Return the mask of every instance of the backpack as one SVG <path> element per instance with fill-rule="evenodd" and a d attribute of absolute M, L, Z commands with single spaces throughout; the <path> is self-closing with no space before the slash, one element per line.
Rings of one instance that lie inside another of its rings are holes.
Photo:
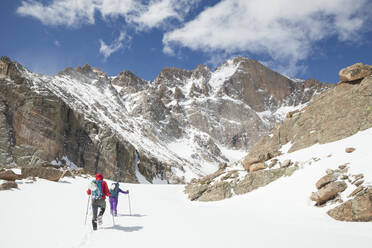
<path fill-rule="evenodd" d="M 116 198 L 118 197 L 119 189 L 119 184 L 117 183 L 112 183 L 110 190 L 110 193 L 111 197 L 115 197 Z"/>
<path fill-rule="evenodd" d="M 103 195 L 102 190 L 102 181 L 100 180 L 94 180 L 91 182 L 91 186 L 92 198 L 95 199 L 101 199 Z"/>

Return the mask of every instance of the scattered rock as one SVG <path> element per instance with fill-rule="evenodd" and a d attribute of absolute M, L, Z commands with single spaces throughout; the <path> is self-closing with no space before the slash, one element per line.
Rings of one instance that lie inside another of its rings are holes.
<path fill-rule="evenodd" d="M 252 172 L 260 170 L 267 168 L 266 167 L 265 163 L 258 163 L 251 165 L 249 168 L 249 172 Z"/>
<path fill-rule="evenodd" d="M 299 111 L 301 110 L 297 109 L 296 110 L 288 112 L 286 115 L 286 118 L 292 118 L 292 116 L 293 116 L 297 113 L 301 112 Z"/>
<path fill-rule="evenodd" d="M 327 212 L 328 215 L 337 220 L 344 221 L 359 221 L 368 222 L 372 221 L 372 189 L 368 189 L 366 192 L 332 209 Z"/>
<path fill-rule="evenodd" d="M 363 190 L 364 190 L 364 187 L 362 186 L 358 186 L 353 192 L 348 195 L 349 198 L 354 196 Z"/>
<path fill-rule="evenodd" d="M 61 177 L 63 175 L 63 171 L 54 168 L 36 167 L 22 167 L 21 171 L 24 178 L 31 177 L 37 177 L 57 182 Z"/>
<path fill-rule="evenodd" d="M 317 181 L 316 184 L 316 188 L 319 189 L 320 189 L 329 183 L 336 181 L 338 179 L 338 175 L 336 174 L 329 174 L 325 176 L 324 176 Z"/>
<path fill-rule="evenodd" d="M 353 81 L 364 78 L 372 74 L 372 67 L 368 65 L 364 65 L 363 63 L 356 63 L 356 64 L 349 66 L 339 71 L 340 81 L 343 82 L 348 82 Z"/>
<path fill-rule="evenodd" d="M 293 164 L 291 160 L 286 160 L 279 166 L 282 168 L 288 167 Z"/>
<path fill-rule="evenodd" d="M 347 164 L 343 164 L 345 165 L 339 165 L 338 168 L 342 170 L 346 168 L 347 166 Z"/>
<path fill-rule="evenodd" d="M 364 178 L 364 176 L 361 172 L 360 174 L 357 174 L 353 175 L 354 179 L 354 180 L 358 180 Z"/>
<path fill-rule="evenodd" d="M 335 197 L 336 197 L 339 192 L 343 192 L 347 187 L 347 185 L 345 182 L 341 181 L 335 181 L 337 182 L 332 182 L 328 184 L 322 188 L 317 192 L 313 192 L 310 198 L 311 200 L 316 202 L 318 206 L 319 205 L 320 205 Z"/>
<path fill-rule="evenodd" d="M 190 183 L 186 185 L 184 192 L 187 194 L 188 194 L 188 198 L 192 201 L 196 200 L 197 199 L 208 189 L 208 185 L 204 184 L 205 185 L 201 185 L 194 183 L 190 182 Z"/>
<path fill-rule="evenodd" d="M 349 178 L 348 175 L 342 175 L 341 178 L 343 180 L 347 180 Z"/>
<path fill-rule="evenodd" d="M 221 180 L 223 181 L 229 179 L 233 179 L 238 177 L 238 171 L 235 170 L 227 172 L 225 176 L 223 176 Z"/>
<path fill-rule="evenodd" d="M 321 159 L 319 158 L 316 157 L 312 158 L 315 162 L 319 161 Z"/>
<path fill-rule="evenodd" d="M 329 174 L 334 174 L 335 172 L 335 171 L 331 169 L 327 169 L 326 172 L 326 174 L 331 175 Z"/>
<path fill-rule="evenodd" d="M 244 179 L 234 185 L 233 184 L 233 189 L 236 194 L 244 194 L 252 191 L 260 187 L 261 187 L 265 186 L 281 177 L 286 176 L 290 176 L 299 168 L 293 167 L 288 167 L 284 168 L 280 168 L 268 170 L 260 170 L 252 173 L 248 173 L 244 178 Z"/>
<path fill-rule="evenodd" d="M 9 181 L 14 181 L 20 179 L 22 179 L 22 176 L 15 173 L 11 170 L 4 170 L 0 172 L 0 179 L 1 179 Z"/>
<path fill-rule="evenodd" d="M 278 162 L 278 159 L 272 159 L 269 165 L 268 166 L 269 169 L 273 168 Z"/>
<path fill-rule="evenodd" d="M 355 151 L 355 148 L 349 147 L 350 148 L 345 148 L 345 152 L 347 153 L 351 153 Z"/>
<path fill-rule="evenodd" d="M 73 172 L 69 170 L 64 170 L 62 175 L 61 178 L 68 177 L 76 178 L 75 177 L 75 176 Z"/>
<path fill-rule="evenodd" d="M 80 175 L 85 174 L 85 172 L 84 168 L 78 168 L 76 171 L 76 175 Z"/>
<path fill-rule="evenodd" d="M 18 188 L 18 184 L 16 182 L 12 181 L 7 181 L 0 185 L 0 190 L 8 190 L 14 188 Z"/>
<path fill-rule="evenodd" d="M 359 186 L 363 184 L 364 182 L 364 180 L 360 179 L 362 180 L 359 180 L 353 183 L 354 185 L 358 187 Z"/>
<path fill-rule="evenodd" d="M 222 182 L 218 182 L 216 183 L 211 187 L 206 190 L 198 199 L 200 201 L 215 201 L 222 200 L 228 198 L 229 198 L 233 195 L 232 194 L 231 184 L 227 182 L 223 181 Z"/>

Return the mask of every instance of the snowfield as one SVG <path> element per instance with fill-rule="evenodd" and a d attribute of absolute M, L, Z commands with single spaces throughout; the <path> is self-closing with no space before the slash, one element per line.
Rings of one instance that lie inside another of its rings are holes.
<path fill-rule="evenodd" d="M 35 247 L 39 248 L 62 247 L 74 248 L 83 247 L 97 248 L 108 247 L 230 247 L 265 247 L 286 248 L 327 247 L 348 248 L 353 247 L 370 248 L 372 243 L 372 223 L 362 223 L 340 222 L 332 219 L 325 212 L 333 206 L 318 208 L 309 199 L 311 192 L 316 191 L 315 184 L 325 173 L 328 168 L 334 169 L 341 164 L 349 163 L 350 174 L 364 173 L 366 184 L 372 185 L 372 155 L 370 151 L 372 136 L 372 128 L 345 139 L 328 144 L 318 145 L 279 157 L 280 160 L 290 159 L 300 162 L 301 169 L 297 171 L 290 177 L 281 178 L 265 187 L 244 195 L 217 202 L 190 202 L 183 193 L 184 185 L 121 184 L 122 189 L 129 189 L 130 193 L 132 216 L 129 215 L 128 200 L 127 195 L 120 195 L 118 210 L 119 214 L 114 225 L 108 210 L 104 216 L 104 224 L 94 233 L 91 227 L 91 211 L 89 210 L 87 225 L 84 225 L 88 197 L 85 192 L 92 178 L 64 178 L 59 183 L 38 179 L 34 184 L 26 180 L 19 181 L 19 190 L 0 191 L 1 204 L 0 209 L 0 248 Z M 342 195 L 345 199 L 354 186 L 350 185 Z M 357 148 L 353 153 L 345 153 L 345 147 Z"/>

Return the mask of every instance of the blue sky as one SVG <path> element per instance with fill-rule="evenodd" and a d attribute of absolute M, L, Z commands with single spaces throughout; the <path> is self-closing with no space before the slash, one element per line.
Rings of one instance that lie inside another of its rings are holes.
<path fill-rule="evenodd" d="M 313 78 L 326 82 L 337 82 L 339 69 L 358 62 L 372 64 L 372 3 L 368 0 L 223 0 L 49 0 L 36 1 L 32 0 L 18 1 L 14 0 L 1 0 L 0 17 L 1 38 L 0 43 L 0 55 L 7 55 L 36 73 L 53 74 L 67 67 L 74 67 L 88 63 L 105 71 L 110 75 L 115 75 L 124 70 L 129 70 L 147 80 L 154 80 L 163 67 L 175 67 L 193 70 L 198 64 L 207 64 L 213 68 L 229 58 L 236 56 L 248 57 L 259 61 L 280 73 L 304 79 Z"/>

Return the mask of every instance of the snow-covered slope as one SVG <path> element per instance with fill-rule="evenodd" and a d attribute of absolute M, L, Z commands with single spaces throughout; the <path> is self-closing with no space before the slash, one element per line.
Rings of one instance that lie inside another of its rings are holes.
<path fill-rule="evenodd" d="M 0 191 L 0 198 L 4 200 L 0 206 L 0 244 L 1 248 L 44 247 L 106 247 L 110 246 L 143 247 L 252 247 L 298 248 L 328 247 L 347 248 L 351 247 L 368 248 L 372 241 L 371 229 L 372 223 L 361 223 L 339 222 L 330 218 L 325 211 L 331 207 L 315 208 L 309 198 L 311 192 L 315 190 L 315 182 L 324 174 L 327 168 L 335 168 L 341 164 L 349 163 L 350 173 L 364 173 L 367 184 L 371 185 L 372 181 L 371 153 L 369 144 L 372 136 L 372 129 L 368 129 L 348 138 L 335 142 L 316 146 L 280 156 L 280 160 L 289 159 L 300 162 L 300 169 L 290 177 L 281 178 L 267 186 L 246 194 L 218 202 L 190 202 L 183 193 L 183 185 L 169 185 L 121 184 L 122 188 L 130 189 L 132 216 L 129 216 L 128 199 L 124 194 L 119 197 L 119 215 L 113 224 L 111 217 L 106 212 L 103 226 L 94 233 L 90 227 L 91 210 L 88 216 L 88 224 L 84 225 L 85 213 L 88 199 L 85 192 L 90 179 L 81 178 L 73 179 L 65 179 L 57 183 L 39 179 L 34 183 L 27 183 L 27 180 L 18 181 L 20 189 L 9 191 Z M 345 147 L 353 147 L 357 149 L 352 153 L 345 153 Z M 343 193 L 344 199 L 351 189 L 350 185 L 348 190 Z M 314 161 L 315 156 L 321 160 Z"/>

